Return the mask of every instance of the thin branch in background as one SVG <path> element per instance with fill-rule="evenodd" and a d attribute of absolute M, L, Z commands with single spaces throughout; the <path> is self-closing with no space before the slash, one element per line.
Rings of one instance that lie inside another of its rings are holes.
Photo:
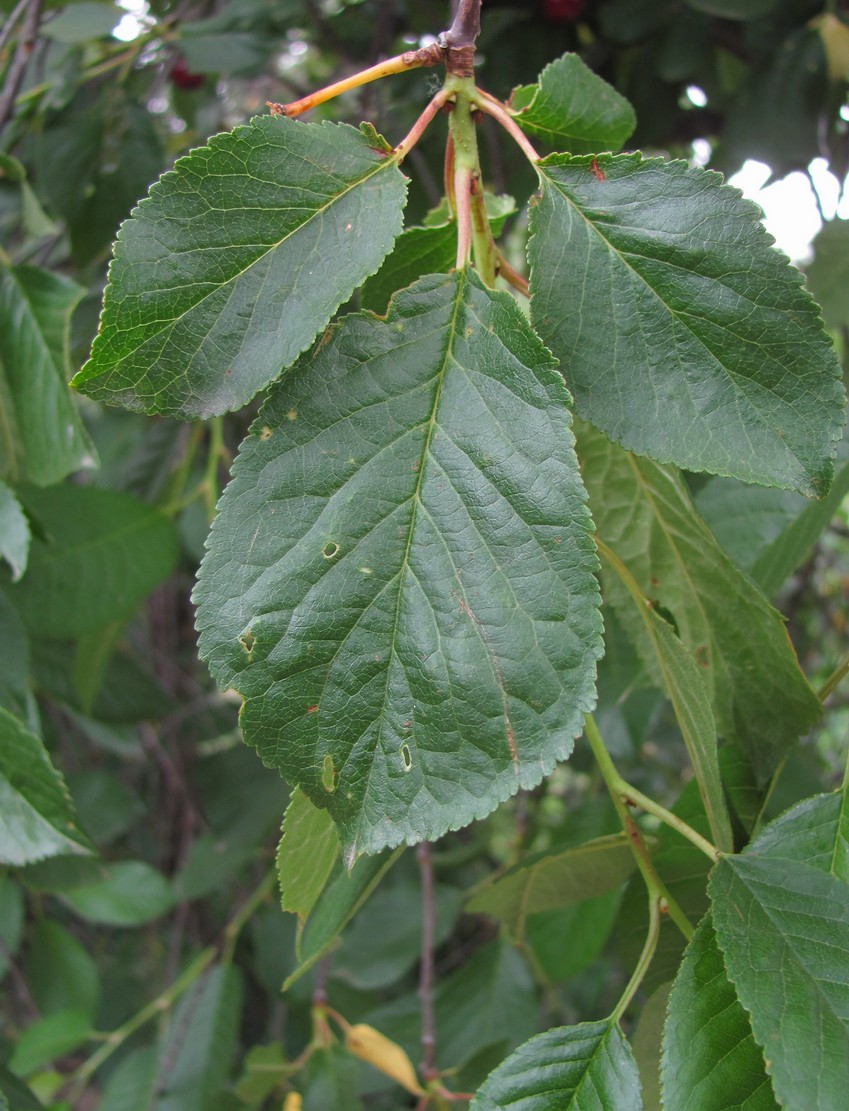
<path fill-rule="evenodd" d="M 0 52 L 4 48 L 10 37 L 17 23 L 30 1 L 31 0 L 19 0 L 19 2 L 7 18 L 0 33 Z"/>
<path fill-rule="evenodd" d="M 436 920 L 435 896 L 430 842 L 424 841 L 417 846 L 416 854 L 420 870 L 422 901 L 422 940 L 419 985 L 419 996 L 421 1007 L 421 1039 L 422 1053 L 421 1072 L 426 1084 L 439 1074 L 436 1065 L 436 1039 L 434 993 L 434 951 Z"/>
<path fill-rule="evenodd" d="M 37 39 L 42 11 L 42 0 L 29 0 L 29 5 L 27 9 L 17 47 L 8 69 L 4 86 L 0 98 L 0 131 L 4 127 L 12 113 L 14 104 Z"/>

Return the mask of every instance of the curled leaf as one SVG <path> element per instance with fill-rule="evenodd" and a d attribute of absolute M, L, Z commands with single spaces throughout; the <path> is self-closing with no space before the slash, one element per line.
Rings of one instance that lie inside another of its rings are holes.
<path fill-rule="evenodd" d="M 371 1065 L 394 1080 L 414 1095 L 423 1095 L 424 1091 L 419 1083 L 413 1066 L 404 1050 L 397 1044 L 372 1027 L 366 1024 L 357 1024 L 348 1028 L 346 1035 L 346 1047 L 350 1053 Z"/>

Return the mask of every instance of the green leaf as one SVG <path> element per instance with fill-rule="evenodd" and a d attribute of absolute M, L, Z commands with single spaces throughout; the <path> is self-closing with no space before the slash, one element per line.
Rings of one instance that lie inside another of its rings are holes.
<path fill-rule="evenodd" d="M 283 985 L 284 992 L 305 973 L 334 943 L 342 929 L 365 902 L 404 850 L 402 848 L 373 857 L 359 860 L 350 871 L 340 868 L 321 893 L 299 937 L 297 952 L 299 964 Z"/>
<path fill-rule="evenodd" d="M 821 307 L 826 326 L 835 329 L 849 325 L 849 222 L 843 219 L 834 219 L 824 224 L 812 242 L 815 257 L 805 271 L 808 288 Z"/>
<path fill-rule="evenodd" d="M 531 264 L 532 316 L 541 337 L 559 359 L 579 414 L 626 448 L 697 471 L 704 470 L 817 495 L 826 493 L 832 476 L 831 456 L 843 425 L 843 392 L 838 365 L 815 305 L 794 268 L 771 247 L 756 206 L 714 174 L 679 161 L 667 163 L 633 154 L 598 159 L 606 180 L 596 179 L 587 157 L 552 156 L 539 164 L 543 195 L 531 212 L 529 255 Z"/>
<path fill-rule="evenodd" d="M 525 915 L 552 909 L 604 894 L 621 886 L 634 869 L 634 858 L 627 839 L 622 833 L 598 838 L 565 850 L 550 850 L 531 854 L 492 882 L 474 890 L 466 905 L 467 913 L 488 913 L 502 920 L 515 938 L 524 936 Z"/>
<path fill-rule="evenodd" d="M 432 838 L 486 814 L 521 787 L 532 787 L 571 751 L 593 697 L 595 662 L 601 650 L 594 549 L 569 427 L 568 398 L 549 358 L 510 296 L 485 289 L 471 270 L 425 279 L 394 299 L 387 320 L 358 315 L 347 318 L 275 389 L 244 443 L 212 531 L 195 594 L 201 650 L 220 686 L 237 688 L 246 699 L 240 718 L 247 742 L 336 820 L 348 864 L 360 853 Z"/>
<path fill-rule="evenodd" d="M 843 1111 L 849 1086 L 849 977 L 845 953 L 849 952 L 849 889 L 844 882 L 807 864 L 793 860 L 760 855 L 753 849 L 742 856 L 724 857 L 715 868 L 709 889 L 717 938 L 724 955 L 727 972 L 745 1009 L 750 1013 L 753 1034 L 764 1052 L 777 1099 L 782 1106 L 832 1111 Z"/>
<path fill-rule="evenodd" d="M 33 538 L 28 570 L 22 581 L 7 590 L 29 630 L 43 637 L 66 637 L 82 634 L 112 621 L 126 619 L 143 598 L 172 572 L 179 551 L 174 524 L 159 512 L 135 498 L 120 491 L 72 485 L 63 485 L 40 490 L 28 489 L 24 501 L 45 529 L 46 539 Z"/>
<path fill-rule="evenodd" d="M 100 981 L 97 965 L 80 941 L 60 924 L 47 918 L 41 918 L 30 931 L 26 965 L 27 983 L 39 1009 L 44 1015 L 70 1009 L 83 1012 L 93 1024 L 100 993 Z"/>
<path fill-rule="evenodd" d="M 94 450 L 66 386 L 68 374 L 68 341 L 71 313 L 85 291 L 66 277 L 27 265 L 8 269 L 0 265 L 0 405 L 4 416 L 0 424 L 0 475 L 16 480 L 27 480 L 43 486 L 59 481 L 74 470 L 95 465 Z"/>
<path fill-rule="evenodd" d="M 602 541 L 626 567 L 645 599 L 672 617 L 679 636 L 697 664 L 708 688 L 719 735 L 736 738 L 747 752 L 762 782 L 769 776 L 783 754 L 821 716 L 820 702 L 802 674 L 779 613 L 771 607 L 754 584 L 730 561 L 694 509 L 680 475 L 672 468 L 629 454 L 588 428 L 580 429 L 579 449 L 593 513 Z M 650 667 L 656 669 L 652 651 L 625 587 L 611 577 L 607 582 L 612 600 Z"/>
<path fill-rule="evenodd" d="M 134 927 L 158 919 L 172 909 L 175 899 L 171 886 L 161 872 L 141 861 L 122 861 L 109 865 L 109 876 L 101 881 L 73 888 L 63 894 L 64 901 L 80 916 L 94 923 L 119 927 Z"/>
<path fill-rule="evenodd" d="M 845 789 L 836 792 L 805 799 L 770 823 L 750 846 L 749 851 L 762 855 L 798 861 L 823 871 L 845 882 L 849 882 L 849 790 Z"/>
<path fill-rule="evenodd" d="M 26 1085 L 0 1064 L 0 1111 L 42 1111 L 43 1105 Z"/>
<path fill-rule="evenodd" d="M 684 740 L 699 787 L 715 843 L 721 851 L 733 851 L 733 838 L 725 800 L 717 753 L 716 728 L 706 685 L 697 664 L 671 626 L 648 602 L 628 569 L 603 543 L 600 548 L 603 559 L 620 579 L 643 622 L 644 632 L 652 649 L 665 693 L 669 699 Z"/>
<path fill-rule="evenodd" d="M 91 396 L 137 410 L 189 417 L 205 417 L 241 407 L 280 374 L 326 325 L 333 312 L 380 264 L 400 230 L 406 183 L 393 160 L 371 146 L 370 136 L 344 125 L 310 124 L 269 115 L 215 138 L 183 159 L 154 186 L 118 234 L 100 328 L 89 361 L 72 382 Z"/>
<path fill-rule="evenodd" d="M 24 1030 L 16 1045 L 9 1063 L 10 1070 L 22 1078 L 30 1076 L 41 1067 L 66 1055 L 88 1042 L 93 1034 L 89 1014 L 76 1010 L 64 1010 L 36 1020 Z"/>
<path fill-rule="evenodd" d="M 73 805 L 62 778 L 53 766 L 41 740 L 4 709 L 0 708 L 0 861 L 17 866 L 68 853 L 87 854 L 92 850 L 89 840 L 77 827 Z"/>
<path fill-rule="evenodd" d="M 58 42 L 74 44 L 97 38 L 108 36 L 120 21 L 123 13 L 116 5 L 108 3 L 99 3 L 84 0 L 62 11 L 55 19 L 45 22 L 42 32 L 46 37 Z"/>
<path fill-rule="evenodd" d="M 426 226 L 409 228 L 398 237 L 392 250 L 377 273 L 365 282 L 360 292 L 361 308 L 384 314 L 394 293 L 428 274 L 446 273 L 455 265 L 457 246 L 457 224 L 448 218 L 447 208 L 434 210 L 425 219 Z M 493 237 L 499 236 L 506 218 L 516 210 L 513 197 L 485 193 L 485 201 Z"/>
<path fill-rule="evenodd" d="M 639 1072 L 643 1098 L 644 1111 L 662 1111 L 660 1072 L 661 1044 L 668 1000 L 672 986 L 671 982 L 664 982 L 654 991 L 644 1003 L 636 1022 L 632 1037 L 632 1049 Z"/>
<path fill-rule="evenodd" d="M 765 1067 L 763 1054 L 754 1040 L 748 1014 L 740 1003 L 726 973 L 722 955 L 717 945 L 711 918 L 708 914 L 700 924 L 687 949 L 670 997 L 663 1044 L 662 1083 L 665 1106 L 676 1111 L 726 1111 L 729 1107 L 746 1111 L 777 1111 L 778 1106 Z"/>
<path fill-rule="evenodd" d="M 0 591 L 0 658 L 3 662 L 0 672 L 0 706 L 8 710 L 18 719 L 27 721 L 32 697 L 30 690 L 30 654 L 27 634 L 16 611 L 4 594 Z"/>
<path fill-rule="evenodd" d="M 154 1046 L 133 1050 L 124 1056 L 109 1074 L 98 1107 L 98 1111 L 149 1111 L 154 1102 L 157 1077 L 157 1052 Z"/>
<path fill-rule="evenodd" d="M 243 990 L 240 971 L 232 965 L 213 967 L 181 998 L 160 1051 L 157 1073 L 157 1087 L 161 1092 L 156 1104 L 157 1111 L 207 1111 L 224 1088 L 236 1049 L 241 1015 Z"/>
<path fill-rule="evenodd" d="M 12 573 L 12 582 L 18 582 L 23 575 L 27 565 L 30 542 L 30 530 L 29 523 L 21 505 L 13 491 L 0 479 L 0 559 L 4 559 L 10 566 Z"/>
<path fill-rule="evenodd" d="M 303 1073 L 303 1097 L 302 1111 L 362 1111 L 363 1104 L 357 1094 L 360 1072 L 359 1063 L 339 1045 L 332 1045 L 322 1048 L 310 1056 Z"/>
<path fill-rule="evenodd" d="M 533 953 L 535 965 L 549 983 L 564 983 L 585 969 L 602 954 L 617 918 L 621 902 L 621 891 L 612 891 L 605 895 L 588 899 L 553 910 L 528 915 L 525 925 L 527 944 Z M 564 945 L 564 937 L 569 939 L 568 945 Z"/>
<path fill-rule="evenodd" d="M 617 1024 L 605 1020 L 568 1027 L 554 1028 L 533 1038 L 518 1049 L 489 1076 L 470 1105 L 470 1111 L 500 1111 L 509 1107 L 518 1111 L 640 1111 L 642 1105 L 638 1072 L 628 1043 Z"/>
<path fill-rule="evenodd" d="M 303 792 L 296 790 L 292 795 L 283 823 L 283 833 L 278 847 L 276 859 L 282 910 L 298 914 L 303 920 L 308 916 L 325 886 L 338 856 L 339 842 L 335 827 L 327 811 L 315 807 Z"/>
<path fill-rule="evenodd" d="M 20 883 L 8 876 L 1 876 L 0 881 L 0 983 L 5 976 L 10 963 L 15 957 L 22 939 L 25 911 L 23 893 Z"/>
<path fill-rule="evenodd" d="M 635 129 L 636 119 L 632 106 L 611 86 L 594 72 L 575 54 L 569 53 L 552 62 L 543 69 L 537 84 L 518 87 L 513 91 L 510 104 L 513 116 L 525 131 L 542 139 L 557 150 L 565 150 L 573 154 L 589 154 L 601 151 L 618 151 Z"/>

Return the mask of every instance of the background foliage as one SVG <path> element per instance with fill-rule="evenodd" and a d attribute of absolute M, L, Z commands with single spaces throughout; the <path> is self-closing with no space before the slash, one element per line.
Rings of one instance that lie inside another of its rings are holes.
<path fill-rule="evenodd" d="M 136 1111 L 279 1107 L 294 1089 L 312 1109 L 413 1107 L 418 1083 L 385 1046 L 329 1023 L 326 1003 L 349 1023 L 379 1029 L 419 1061 L 422 863 L 410 849 L 362 858 L 347 878 L 330 821 L 259 762 L 239 738 L 237 698 L 217 692 L 198 657 L 190 592 L 228 467 L 258 408 L 194 424 L 122 411 L 69 393 L 66 383 L 90 353 L 114 234 L 152 181 L 190 148 L 324 82 L 416 45 L 448 24 L 444 0 L 240 0 L 147 5 L 130 42 L 112 37 L 123 13 L 108 3 L 0 3 L 0 228 L 0 846 L 1 1106 Z M 832 491 L 820 501 L 727 478 L 684 474 L 644 458 L 635 467 L 588 426 L 577 430 L 594 517 L 612 552 L 604 561 L 605 657 L 599 668 L 598 724 L 623 776 L 707 835 L 712 834 L 654 657 L 681 668 L 666 620 L 639 617 L 615 561 L 650 591 L 655 569 L 685 561 L 693 590 L 676 601 L 677 634 L 696 656 L 708 635 L 724 658 L 746 657 L 739 629 L 763 631 L 765 679 L 751 686 L 729 678 L 708 707 L 692 693 L 690 751 L 710 714 L 741 729 L 747 758 L 730 746 L 719 752 L 736 846 L 795 804 L 748 852 L 722 861 L 710 881 L 717 907 L 739 899 L 755 917 L 768 905 L 789 916 L 816 899 L 845 929 L 846 819 L 838 795 L 809 799 L 841 784 L 849 717 L 848 688 L 830 680 L 846 655 L 849 450 L 839 445 Z M 541 785 L 432 847 L 437 1061 L 453 1091 L 480 1091 L 475 1107 L 500 1107 L 522 1061 L 506 1055 L 537 1032 L 582 1023 L 579 1034 L 550 1030 L 534 1048 L 536 1065 L 548 1052 L 565 1092 L 584 1069 L 641 1071 L 644 1107 L 658 1107 L 661 1072 L 669 1107 L 710 1111 L 713 1091 L 748 1107 L 808 1107 L 818 1064 L 845 1093 L 846 1029 L 828 1013 L 812 1034 L 788 1016 L 779 1036 L 795 1053 L 753 1092 L 735 1089 L 770 1035 L 748 1017 L 777 1011 L 772 982 L 747 973 L 757 961 L 732 912 L 703 918 L 672 989 L 684 939 L 664 920 L 657 954 L 635 1004 L 622 1017 L 638 1066 L 609 1015 L 632 971 L 646 931 L 645 900 L 629 854 L 609 842 L 620 826 L 585 744 Z M 485 3 L 477 80 L 502 98 L 572 50 L 634 105 L 637 125 L 627 148 L 735 172 L 748 157 L 766 161 L 777 178 L 823 157 L 840 181 L 849 169 L 849 24 L 839 4 L 800 0 L 547 0 Z M 379 271 L 354 298 L 382 313 L 391 290 L 453 263 L 453 238 L 419 228 L 442 197 L 439 120 L 406 162 L 411 270 Z M 313 120 L 371 121 L 395 143 L 414 123 L 437 79 L 428 70 L 374 84 L 315 110 Z M 849 337 L 848 225 L 835 219 L 815 239 L 807 277 L 841 353 Z M 707 858 L 668 829 L 649 825 L 655 867 L 693 923 L 705 911 Z M 742 568 L 782 612 L 804 672 L 825 703 L 821 719 L 814 697 L 801 696 L 792 721 L 772 710 L 788 658 L 770 645 L 779 624 L 759 594 L 735 594 Z M 531 171 L 490 119 L 478 129 L 489 187 L 522 200 L 537 186 Z M 762 935 L 792 983 L 803 1020 L 822 1001 L 811 985 L 817 942 L 799 921 L 800 950 L 788 959 L 766 917 Z M 527 211 L 503 202 L 490 212 L 517 267 L 529 236 Z M 696 1073 L 717 1046 L 736 1048 L 722 1075 Z M 278 902 L 275 854 L 283 812 L 291 850 L 280 857 L 283 912 Z M 174 393 L 168 413 L 208 417 L 210 409 Z M 657 1060 L 667 998 L 678 1036 Z M 535 142 L 549 150 L 548 107 L 538 99 Z M 356 278 L 328 267 L 338 301 L 351 295 Z M 701 1037 L 709 1044 L 686 1074 L 676 1064 Z M 298 260 L 281 255 L 278 278 L 296 287 Z M 538 259 L 548 247 L 543 206 L 535 213 Z M 547 315 L 551 346 L 558 341 L 560 300 Z M 760 858 L 781 857 L 781 890 Z M 570 159 L 548 171 L 567 189 Z M 374 194 L 403 188 L 387 175 Z M 600 869 L 587 843 L 606 850 Z M 615 533 L 626 506 L 630 530 Z"/>

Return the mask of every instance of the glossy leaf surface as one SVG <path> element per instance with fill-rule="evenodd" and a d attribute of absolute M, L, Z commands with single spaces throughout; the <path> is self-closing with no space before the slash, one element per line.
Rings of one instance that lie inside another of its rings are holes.
<path fill-rule="evenodd" d="M 91 358 L 73 382 L 92 397 L 138 410 L 198 418 L 239 408 L 279 375 L 313 339 L 358 285 L 379 266 L 400 230 L 405 181 L 372 132 L 358 131 L 345 125 L 315 125 L 268 115 L 220 136 L 182 159 L 162 177 L 118 233 L 100 327 Z"/>
<path fill-rule="evenodd" d="M 630 1046 L 616 1023 L 601 1021 L 569 1027 L 557 1027 L 535 1037 L 521 1046 L 489 1076 L 473 1100 L 469 1111 L 500 1111 L 508 1108 L 512 1111 L 641 1111 L 639 1077 Z"/>
<path fill-rule="evenodd" d="M 515 89 L 510 101 L 516 121 L 530 134 L 538 137 L 557 150 L 577 154 L 619 150 L 636 126 L 636 118 L 632 107 L 625 98 L 595 73 L 575 54 L 567 54 L 545 67 L 537 83 Z"/>
<path fill-rule="evenodd" d="M 696 471 L 708 471 L 821 496 L 833 477 L 831 459 L 844 422 L 843 393 L 837 363 L 814 302 L 802 286 L 801 277 L 771 245 L 754 205 L 710 171 L 633 154 L 599 158 L 598 164 L 606 179 L 598 181 L 587 159 L 555 155 L 541 162 L 542 198 L 531 209 L 530 242 L 532 317 L 541 337 L 559 359 L 579 414 L 626 448 Z"/>
<path fill-rule="evenodd" d="M 732 1108 L 742 1111 L 777 1111 L 778 1106 L 765 1070 L 763 1054 L 753 1037 L 749 1018 L 728 979 L 709 914 L 700 924 L 687 950 L 670 997 L 663 1044 L 662 1077 L 664 1105 L 676 1111 L 727 1111 Z"/>
<path fill-rule="evenodd" d="M 754 1036 L 763 1049 L 778 1101 L 786 1107 L 815 1107 L 820 1111 L 838 1111 L 844 1107 L 849 1083 L 849 974 L 845 955 L 849 950 L 849 885 L 808 864 L 776 856 L 760 855 L 755 844 L 742 856 L 723 858 L 714 872 L 710 886 L 716 932 L 730 978 L 744 1007 L 749 1012 Z"/>
<path fill-rule="evenodd" d="M 349 316 L 274 391 L 244 444 L 212 532 L 196 591 L 200 648 L 219 684 L 243 693 L 242 728 L 261 756 L 335 817 L 349 863 L 360 853 L 437 836 L 485 814 L 521 787 L 530 787 L 570 752 L 593 695 L 595 663 L 600 647 L 595 555 L 569 428 L 568 398 L 547 354 L 509 296 L 486 290 L 472 272 L 426 278 L 396 298 L 386 322 L 370 316 Z"/>

